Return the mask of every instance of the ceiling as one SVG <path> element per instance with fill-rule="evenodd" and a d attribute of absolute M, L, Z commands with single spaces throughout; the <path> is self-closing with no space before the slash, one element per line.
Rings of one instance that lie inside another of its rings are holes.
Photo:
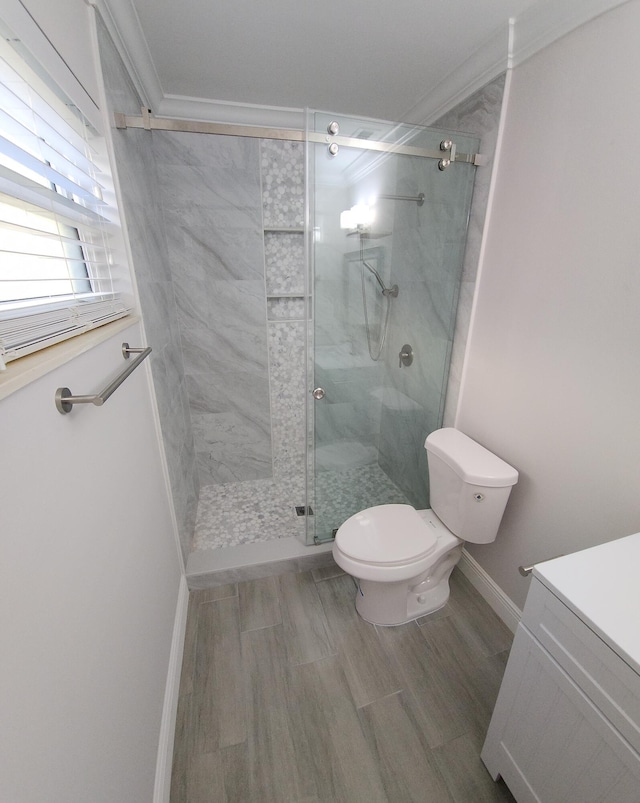
<path fill-rule="evenodd" d="M 310 108 L 387 120 L 427 122 L 425 108 L 438 109 L 456 94 L 472 91 L 505 69 L 519 42 L 522 59 L 580 24 L 624 0 L 429 0 L 218 0 L 97 0 L 108 12 L 152 111 L 186 117 L 255 122 L 247 114 L 273 115 L 275 110 Z M 509 40 L 509 18 L 516 20 Z"/>
<path fill-rule="evenodd" d="M 437 83 L 478 49 L 499 29 L 505 29 L 508 18 L 535 4 L 535 0 L 449 0 L 445 3 L 428 0 L 270 0 L 132 0 L 164 95 L 175 95 L 280 107 L 313 108 L 399 121 Z"/>

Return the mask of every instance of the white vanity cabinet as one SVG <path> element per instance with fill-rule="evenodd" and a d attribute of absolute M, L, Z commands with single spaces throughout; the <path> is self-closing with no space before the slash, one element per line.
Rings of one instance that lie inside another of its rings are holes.
<path fill-rule="evenodd" d="M 640 803 L 640 533 L 536 566 L 521 623 L 517 631 L 483 750 L 482 759 L 494 779 L 502 776 L 518 803 Z"/>

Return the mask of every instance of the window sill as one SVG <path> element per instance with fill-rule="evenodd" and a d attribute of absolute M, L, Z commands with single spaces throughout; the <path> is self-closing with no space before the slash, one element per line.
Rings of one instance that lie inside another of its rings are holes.
<path fill-rule="evenodd" d="M 6 370 L 0 372 L 0 399 L 5 398 L 39 378 L 121 332 L 140 322 L 139 315 L 130 315 L 76 336 L 8 363 Z"/>

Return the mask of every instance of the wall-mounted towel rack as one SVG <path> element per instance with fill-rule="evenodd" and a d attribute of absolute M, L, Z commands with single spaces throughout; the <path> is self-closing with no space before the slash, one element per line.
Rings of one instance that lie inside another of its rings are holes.
<path fill-rule="evenodd" d="M 132 348 L 125 341 L 122 345 L 122 352 L 124 359 L 128 360 L 131 353 L 140 355 L 130 364 L 108 385 L 100 393 L 93 395 L 84 395 L 74 396 L 68 388 L 64 387 L 58 388 L 55 394 L 55 402 L 57 410 L 62 414 L 70 413 L 74 404 L 90 403 L 101 407 L 112 394 L 152 351 L 152 347 Z"/>

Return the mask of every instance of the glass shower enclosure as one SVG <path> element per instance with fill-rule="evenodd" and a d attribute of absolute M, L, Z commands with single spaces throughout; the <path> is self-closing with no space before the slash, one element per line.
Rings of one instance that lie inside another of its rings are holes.
<path fill-rule="evenodd" d="M 363 508 L 386 503 L 408 503 L 422 509 L 429 506 L 425 437 L 442 422 L 475 168 L 463 155 L 476 153 L 479 140 L 469 135 L 408 125 L 310 112 L 307 133 L 307 159 L 309 259 L 307 298 L 308 313 L 307 494 L 306 542 L 310 544 L 330 541 L 342 522 Z"/>

